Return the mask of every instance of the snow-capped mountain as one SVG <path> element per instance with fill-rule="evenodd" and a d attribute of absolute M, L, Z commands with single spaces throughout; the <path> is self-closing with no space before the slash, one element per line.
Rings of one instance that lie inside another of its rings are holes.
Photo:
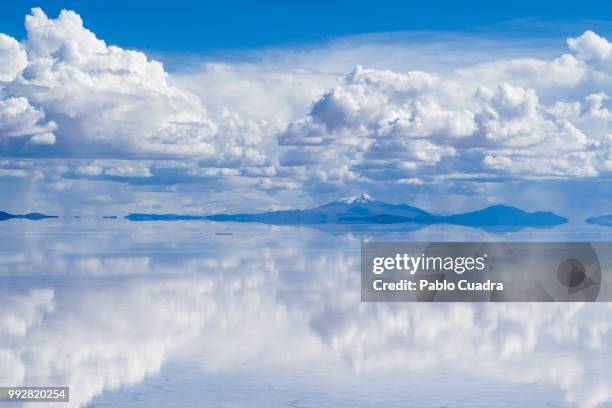
<path fill-rule="evenodd" d="M 348 204 L 365 204 L 376 201 L 372 198 L 372 197 L 365 193 L 362 193 L 361 195 L 349 197 L 342 198 L 336 201 Z"/>
<path fill-rule="evenodd" d="M 501 228 L 506 227 L 514 229 L 528 227 L 544 228 L 566 223 L 568 219 L 549 212 L 537 212 L 529 213 L 517 208 L 503 205 L 492 206 L 479 211 L 444 216 L 432 214 L 424 210 L 404 204 L 391 204 L 376 200 L 366 194 L 360 196 L 340 199 L 312 209 L 275 211 L 252 214 L 219 214 L 206 216 L 139 214 L 132 214 L 125 217 L 133 221 L 162 220 L 172 221 L 177 220 L 195 220 L 199 219 L 223 222 L 255 222 L 280 225 L 365 224 L 402 224 L 425 225 L 446 223 L 484 228 Z"/>

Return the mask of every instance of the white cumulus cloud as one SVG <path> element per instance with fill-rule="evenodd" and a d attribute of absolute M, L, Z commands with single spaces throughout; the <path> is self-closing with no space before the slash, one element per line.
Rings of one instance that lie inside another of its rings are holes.
<path fill-rule="evenodd" d="M 484 56 L 466 48 L 475 41 L 465 42 L 466 54 L 459 58 L 457 50 L 435 47 L 442 63 L 407 61 L 401 65 L 395 57 L 387 64 L 367 46 L 347 42 L 326 48 L 253 52 L 247 61 L 222 60 L 187 64 L 178 71 L 168 72 L 162 63 L 149 58 L 145 53 L 110 45 L 86 28 L 79 14 L 65 10 L 53 19 L 36 7 L 26 19 L 26 37 L 20 41 L 0 34 L 0 153 L 11 159 L 48 157 L 75 160 L 63 175 L 134 183 L 146 176 L 150 186 L 215 180 L 215 188 L 237 186 L 271 192 L 283 190 L 324 194 L 340 190 L 360 190 L 375 185 L 382 190 L 399 186 L 430 186 L 469 180 L 530 180 L 608 178 L 612 173 L 612 128 L 609 96 L 612 92 L 612 43 L 590 30 L 567 40 L 567 48 L 545 59 L 526 47 L 523 56 L 516 57 L 488 48 Z M 388 50 L 415 59 L 427 45 L 394 43 Z M 99 160 L 121 160 L 121 166 L 99 165 Z M 348 61 L 361 60 L 361 65 L 347 72 Z M 96 175 L 81 169 L 100 168 Z M 43 179 L 58 182 L 56 173 Z M 412 40 L 426 42 L 424 35 Z"/>
<path fill-rule="evenodd" d="M 27 64 L 27 55 L 20 43 L 11 37 L 4 34 L 0 33 L 0 82 L 5 82 L 13 80 L 23 69 Z"/>
<path fill-rule="evenodd" d="M 4 135 L 15 136 L 35 133 L 43 120 L 53 125 L 54 138 L 47 134 L 49 125 L 29 141 L 35 145 L 53 145 L 53 154 L 61 156 L 143 157 L 194 156 L 209 159 L 220 165 L 231 160 L 231 166 L 257 164 L 265 159 L 259 157 L 254 161 L 252 151 L 258 148 L 257 124 L 234 118 L 217 122 L 210 118 L 199 98 L 168 83 L 168 74 L 160 62 L 149 59 L 144 53 L 108 45 L 83 26 L 80 16 L 74 12 L 63 10 L 56 19 L 49 19 L 41 9 L 35 8 L 26 18 L 27 38 L 20 44 L 8 36 L 0 37 L 0 59 L 15 59 L 14 66 L 3 67 L 0 73 L 1 79 L 8 80 L 0 91 L 4 98 L 0 103 L 0 129 Z M 9 153 L 31 155 L 36 153 L 16 142 L 9 149 Z M 254 127 L 256 131 L 242 131 L 249 126 Z M 242 156 L 248 156 L 247 163 L 241 163 Z"/>

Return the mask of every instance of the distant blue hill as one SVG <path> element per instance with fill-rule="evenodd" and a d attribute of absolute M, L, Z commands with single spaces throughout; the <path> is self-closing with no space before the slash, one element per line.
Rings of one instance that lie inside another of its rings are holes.
<path fill-rule="evenodd" d="M 207 218 L 204 216 L 180 215 L 174 214 L 151 214 L 136 213 L 132 214 L 128 214 L 125 218 L 131 221 L 172 221 L 195 220 L 204 220 Z"/>
<path fill-rule="evenodd" d="M 17 215 L 4 212 L 0 211 L 0 221 L 5 221 L 11 219 L 21 219 L 36 220 L 40 220 L 52 218 L 58 218 L 57 216 L 45 215 L 46 214 L 36 213 L 30 213 L 21 215 Z"/>
<path fill-rule="evenodd" d="M 500 228 L 517 229 L 529 227 L 546 228 L 566 223 L 567 219 L 549 212 L 537 212 L 529 213 L 514 207 L 499 205 L 489 207 L 479 211 L 453 215 L 443 216 L 434 215 L 421 209 L 404 204 L 390 204 L 375 200 L 364 194 L 357 197 L 337 200 L 316 208 L 303 210 L 287 210 L 266 212 L 254 214 L 220 214 L 205 216 L 167 214 L 130 214 L 124 218 L 134 221 L 168 221 L 191 220 L 208 220 L 220 222 L 253 222 L 277 225 L 374 225 L 397 224 L 427 225 L 444 223 L 485 228 Z"/>
<path fill-rule="evenodd" d="M 530 213 L 514 207 L 503 205 L 495 205 L 482 210 L 443 217 L 439 217 L 441 222 L 451 224 L 480 227 L 551 227 L 562 224 L 567 223 L 568 219 L 557 215 L 551 212 L 532 212 Z"/>
<path fill-rule="evenodd" d="M 611 215 L 607 215 L 595 217 L 591 217 L 586 220 L 586 223 L 594 225 L 598 225 L 612 227 L 612 213 Z"/>

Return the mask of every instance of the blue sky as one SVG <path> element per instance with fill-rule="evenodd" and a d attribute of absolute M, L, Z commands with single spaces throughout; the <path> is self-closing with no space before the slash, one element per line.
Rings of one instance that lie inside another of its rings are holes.
<path fill-rule="evenodd" d="M 355 3 L 323 3 L 209 4 L 175 2 L 170 6 L 94 2 L 35 3 L 43 7 L 30 10 L 28 2 L 4 5 L 0 20 L 0 210 L 106 214 L 155 211 L 188 213 L 233 212 L 314 206 L 343 196 L 365 193 L 390 202 L 406 202 L 441 214 L 476 209 L 501 202 L 530 210 L 552 210 L 575 219 L 612 212 L 608 201 L 612 177 L 612 43 L 607 40 L 609 6 L 523 2 L 500 8 L 481 3 L 429 3 L 413 5 L 397 2 Z"/>
<path fill-rule="evenodd" d="M 410 31 L 478 32 L 484 30 L 520 35 L 560 33 L 564 34 L 596 27 L 607 31 L 612 14 L 612 3 L 599 1 L 564 2 L 554 1 L 516 1 L 503 3 L 486 1 L 403 1 L 391 0 L 369 1 L 305 1 L 301 2 L 283 1 L 230 1 L 208 2 L 179 0 L 169 3 L 157 1 L 149 2 L 110 0 L 70 1 L 39 0 L 10 2 L 3 3 L 0 24 L 3 32 L 19 38 L 24 36 L 23 17 L 33 7 L 41 7 L 50 15 L 57 15 L 62 8 L 78 11 L 89 28 L 110 43 L 132 48 L 170 52 L 204 53 L 234 49 L 273 47 L 290 44 L 316 42 L 342 36 L 367 33 Z"/>

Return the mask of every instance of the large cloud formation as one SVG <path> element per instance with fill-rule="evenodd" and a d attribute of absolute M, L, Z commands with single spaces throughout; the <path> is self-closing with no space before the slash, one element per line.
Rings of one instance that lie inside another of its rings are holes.
<path fill-rule="evenodd" d="M 586 94 L 583 101 L 542 103 L 536 90 L 507 82 L 478 84 L 416 71 L 401 74 L 389 71 L 373 70 L 358 67 L 340 83 L 315 101 L 308 115 L 291 123 L 279 137 L 280 144 L 302 150 L 307 146 L 314 157 L 320 157 L 319 152 L 333 152 L 335 160 L 345 163 L 360 175 L 373 179 L 409 180 L 418 177 L 452 176 L 467 173 L 478 179 L 484 174 L 493 177 L 503 174 L 518 177 L 589 177 L 608 174 L 610 170 L 609 111 L 603 106 L 608 96 L 604 93 Z M 570 39 L 569 43 L 580 59 L 592 54 L 583 50 L 596 41 L 606 41 L 592 33 L 587 33 L 576 39 Z M 522 67 L 515 61 L 497 62 L 492 71 L 512 65 L 516 70 L 530 71 L 542 67 L 542 75 L 551 67 L 537 62 Z M 589 66 L 590 75 L 606 86 L 607 74 Z M 567 70 L 573 72 L 575 64 L 584 63 L 569 55 L 562 58 L 574 61 Z M 566 88 L 575 86 L 575 77 L 568 76 L 568 81 L 559 85 Z M 483 69 L 482 65 L 473 71 L 479 74 Z"/>
<path fill-rule="evenodd" d="M 1 64 L 0 137 L 14 137 L 4 148 L 9 154 L 28 155 L 44 154 L 71 157 L 123 157 L 132 158 L 164 156 L 195 156 L 218 163 L 242 161 L 243 165 L 255 164 L 263 158 L 256 150 L 260 142 L 259 134 L 249 127 L 248 122 L 233 118 L 218 122 L 212 121 L 198 97 L 168 84 L 168 75 L 161 63 L 147 58 L 143 53 L 108 45 L 84 27 L 79 15 L 71 11 L 63 10 L 57 19 L 50 19 L 37 7 L 26 19 L 27 39 L 20 44 L 8 36 L 0 36 L 0 60 Z"/>
<path fill-rule="evenodd" d="M 12 177 L 36 166 L 43 176 L 36 179 L 57 185 L 60 179 L 91 178 L 162 185 L 207 181 L 258 191 L 289 191 L 314 193 L 409 186 L 476 181 L 609 178 L 612 168 L 611 112 L 607 107 L 612 88 L 612 43 L 590 31 L 567 40 L 568 52 L 551 60 L 530 57 L 497 59 L 445 69 L 395 71 L 368 68 L 368 57 L 348 74 L 338 74 L 329 63 L 333 54 L 318 66 L 302 67 L 299 62 L 276 64 L 271 54 L 245 64 L 224 62 L 211 63 L 170 74 L 161 63 L 140 52 L 109 45 L 85 28 L 79 14 L 65 10 L 52 20 L 39 8 L 26 17 L 26 38 L 22 41 L 0 34 L 0 153 L 10 159 L 0 163 L 0 178 Z M 42 158 L 66 159 L 65 164 L 48 166 Z"/>

